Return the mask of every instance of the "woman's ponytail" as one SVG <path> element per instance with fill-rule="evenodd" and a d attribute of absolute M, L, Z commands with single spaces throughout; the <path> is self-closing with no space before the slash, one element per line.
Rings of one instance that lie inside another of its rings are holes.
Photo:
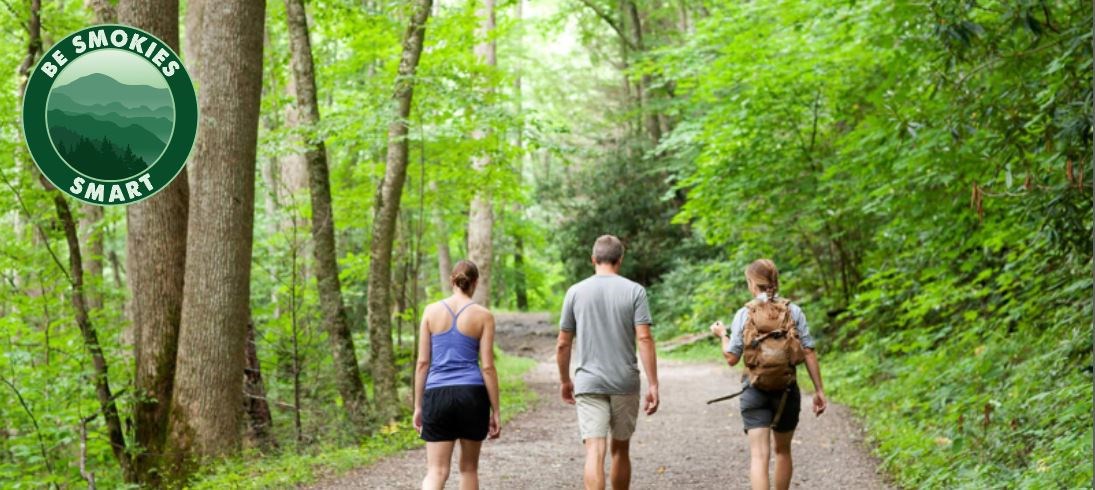
<path fill-rule="evenodd" d="M 747 280 L 753 284 L 761 294 L 757 297 L 763 302 L 777 298 L 779 287 L 779 273 L 774 262 L 768 259 L 758 259 L 753 262 L 746 268 L 745 273 Z"/>

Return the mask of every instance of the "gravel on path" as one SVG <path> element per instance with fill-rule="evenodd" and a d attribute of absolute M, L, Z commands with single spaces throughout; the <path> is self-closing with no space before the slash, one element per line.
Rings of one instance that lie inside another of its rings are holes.
<path fill-rule="evenodd" d="M 711 363 L 659 361 L 662 407 L 652 416 L 641 415 L 632 443 L 633 489 L 691 488 L 748 488 L 749 451 L 736 400 L 706 406 L 707 399 L 738 391 L 740 375 L 719 362 L 715 352 Z M 527 382 L 541 397 L 534 407 L 503 426 L 502 438 L 484 443 L 480 461 L 480 487 L 488 489 L 576 489 L 582 486 L 583 447 L 579 436 L 574 408 L 561 402 L 557 393 L 557 374 L 553 360 L 555 331 L 545 315 L 498 315 L 498 344 L 507 352 L 536 358 L 541 361 L 528 375 Z M 877 462 L 867 453 L 860 428 L 846 408 L 832 403 L 824 416 L 815 418 L 809 411 L 810 397 L 804 392 L 801 421 L 792 444 L 795 466 L 792 488 L 833 489 L 878 489 L 889 488 L 877 471 Z M 425 449 L 419 447 L 309 488 L 320 489 L 398 489 L 419 488 L 425 472 Z M 459 488 L 458 454 L 454 454 L 454 465 L 446 488 Z"/>

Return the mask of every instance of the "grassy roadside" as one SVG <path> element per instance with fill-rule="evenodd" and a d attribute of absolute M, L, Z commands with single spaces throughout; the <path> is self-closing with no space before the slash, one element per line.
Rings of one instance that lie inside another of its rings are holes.
<path fill-rule="evenodd" d="M 300 454 L 287 451 L 276 455 L 246 455 L 217 463 L 199 474 L 186 488 L 197 490 L 290 488 L 314 482 L 321 478 L 337 476 L 351 470 L 372 464 L 382 458 L 423 444 L 408 417 L 380 429 L 372 436 L 356 447 L 316 447 Z M 501 389 L 500 395 L 501 411 L 504 421 L 529 408 L 536 399 L 536 394 L 530 390 L 524 381 L 524 375 L 537 364 L 532 359 L 498 353 L 496 357 Z"/>

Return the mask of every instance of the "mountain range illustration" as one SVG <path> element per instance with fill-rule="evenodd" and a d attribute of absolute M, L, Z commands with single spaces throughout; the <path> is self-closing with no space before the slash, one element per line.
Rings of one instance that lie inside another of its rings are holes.
<path fill-rule="evenodd" d="M 47 121 L 51 138 L 55 146 L 68 163 L 86 175 L 103 180 L 114 180 L 127 178 L 139 173 L 156 161 L 170 139 L 174 121 L 174 107 L 169 89 L 149 86 L 124 84 L 105 74 L 92 73 L 52 89 L 47 106 Z"/>

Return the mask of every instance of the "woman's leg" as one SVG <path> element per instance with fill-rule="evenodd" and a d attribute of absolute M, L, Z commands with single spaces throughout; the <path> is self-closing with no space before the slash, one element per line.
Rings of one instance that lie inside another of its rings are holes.
<path fill-rule="evenodd" d="M 770 453 L 770 446 L 769 442 L 770 434 L 770 429 L 766 427 L 748 429 L 748 436 L 751 456 L 750 475 L 751 486 L 753 490 L 769 490 L 769 485 L 768 464 Z"/>
<path fill-rule="evenodd" d="M 479 488 L 478 479 L 478 465 L 480 452 L 482 441 L 460 439 L 460 490 L 476 490 Z"/>
<path fill-rule="evenodd" d="M 775 482 L 776 490 L 787 490 L 789 487 L 793 471 L 791 449 L 791 442 L 793 437 L 794 431 L 787 432 L 773 432 L 775 456 L 775 474 L 774 478 Z"/>
<path fill-rule="evenodd" d="M 427 460 L 427 473 L 422 483 L 422 490 L 442 490 L 449 475 L 452 452 L 456 441 L 441 441 L 439 442 L 426 442 Z"/>

